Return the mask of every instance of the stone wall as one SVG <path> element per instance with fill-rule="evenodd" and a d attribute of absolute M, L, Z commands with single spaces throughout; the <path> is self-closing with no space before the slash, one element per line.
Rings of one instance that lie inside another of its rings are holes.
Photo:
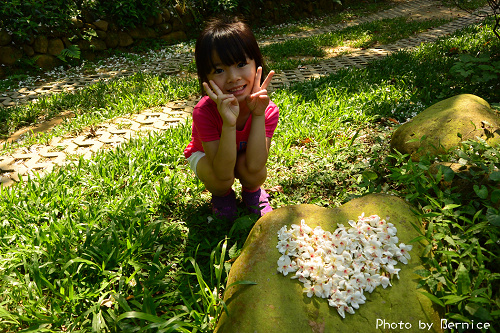
<path fill-rule="evenodd" d="M 80 48 L 82 59 L 92 59 L 102 51 L 110 49 L 125 49 L 146 38 L 161 38 L 170 44 L 187 39 L 187 31 L 195 19 L 188 13 L 180 13 L 173 9 L 164 9 L 158 15 L 148 18 L 144 25 L 129 29 L 122 29 L 113 23 L 104 19 L 100 19 L 89 13 L 84 13 L 82 20 L 73 18 L 73 28 L 66 34 L 45 33 L 33 36 L 27 41 L 20 43 L 15 41 L 12 35 L 0 29 L 0 66 L 14 66 L 20 58 L 30 59 L 38 66 L 44 69 L 50 69 L 63 63 L 58 57 L 64 49 L 76 44 Z"/>
<path fill-rule="evenodd" d="M 91 13 L 82 13 L 82 19 L 73 18 L 73 29 L 69 29 L 68 34 L 43 33 L 32 37 L 27 41 L 17 43 L 11 35 L 0 28 L 0 79 L 6 66 L 15 66 L 19 59 L 24 58 L 29 61 L 44 69 L 49 69 L 64 63 L 58 57 L 63 50 L 73 45 L 77 45 L 81 52 L 81 59 L 92 59 L 102 51 L 112 49 L 125 49 L 137 43 L 143 39 L 161 38 L 169 44 L 185 40 L 189 37 L 194 37 L 199 29 L 191 12 L 184 10 L 177 6 L 176 8 L 164 9 L 158 15 L 151 17 L 141 26 L 131 29 L 122 29 L 112 22 L 97 18 Z M 333 12 L 341 8 L 334 0 L 305 0 L 301 1 L 287 0 L 266 0 L 247 3 L 248 8 L 241 8 L 240 11 L 249 13 L 246 18 L 253 25 L 266 25 L 282 23 L 308 16 L 317 15 Z M 352 0 L 344 0 L 344 6 Z"/>

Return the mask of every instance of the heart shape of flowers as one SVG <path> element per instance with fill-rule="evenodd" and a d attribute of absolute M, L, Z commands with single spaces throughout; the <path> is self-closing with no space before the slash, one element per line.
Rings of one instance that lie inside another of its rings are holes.
<path fill-rule="evenodd" d="M 285 226 L 278 231 L 278 243 L 277 248 L 282 255 L 277 262 L 279 272 L 286 276 L 289 273 L 296 272 L 292 278 L 296 278 L 305 285 L 303 291 L 310 297 L 315 296 L 328 299 L 329 305 L 336 308 L 340 315 L 345 319 L 345 312 L 354 314 L 361 304 L 365 303 L 364 291 L 373 292 L 380 284 L 385 288 L 391 285 L 391 278 L 395 275 L 399 278 L 399 269 L 394 267 L 399 261 L 407 265 L 412 247 L 401 242 L 398 246 L 397 230 L 394 225 L 376 215 L 365 217 L 363 212 L 358 221 L 348 220 L 349 229 L 340 224 L 333 233 L 324 230 L 319 226 L 313 229 L 302 220 L 300 225 L 292 224 L 290 230 Z"/>

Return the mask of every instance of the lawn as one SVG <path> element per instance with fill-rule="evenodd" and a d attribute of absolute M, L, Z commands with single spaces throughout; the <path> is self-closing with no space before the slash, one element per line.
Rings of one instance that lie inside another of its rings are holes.
<path fill-rule="evenodd" d="M 232 225 L 210 218 L 209 194 L 192 175 L 181 152 L 190 140 L 190 121 L 162 133 L 134 139 L 114 150 L 100 153 L 90 160 L 77 159 L 42 178 L 31 179 L 0 191 L 0 330 L 7 332 L 211 332 L 218 316 L 223 310 L 219 297 L 223 293 L 225 276 L 257 217 L 241 212 L 239 220 Z M 419 272 L 422 288 L 442 311 L 443 317 L 461 321 L 500 322 L 500 275 L 499 271 L 500 235 L 499 191 L 495 186 L 499 179 L 499 147 L 489 147 L 483 142 L 469 142 L 443 156 L 430 156 L 417 163 L 388 149 L 391 134 L 399 123 L 406 121 L 437 101 L 462 93 L 476 93 L 498 108 L 500 97 L 499 81 L 487 76 L 498 68 L 500 41 L 492 34 L 490 22 L 465 29 L 435 43 L 397 53 L 361 69 L 346 69 L 332 75 L 281 89 L 273 93 L 272 99 L 280 107 L 280 121 L 274 137 L 268 164 L 268 177 L 265 187 L 270 190 L 272 207 L 308 203 L 327 206 L 337 206 L 367 193 L 389 193 L 405 198 L 420 216 L 427 231 L 414 241 L 428 242 L 424 256 L 426 269 Z M 115 116 L 115 109 L 131 112 L 195 93 L 196 83 L 189 79 L 170 79 L 139 74 L 127 80 L 98 85 L 82 92 L 87 98 L 60 95 L 47 100 L 44 111 L 71 109 L 84 116 L 89 109 Z M 466 195 L 440 186 L 441 177 L 449 180 L 458 176 L 443 168 L 435 178 L 426 172 L 436 159 L 464 161 L 476 171 L 469 176 L 474 188 Z M 490 332 L 499 332 L 497 325 Z"/>

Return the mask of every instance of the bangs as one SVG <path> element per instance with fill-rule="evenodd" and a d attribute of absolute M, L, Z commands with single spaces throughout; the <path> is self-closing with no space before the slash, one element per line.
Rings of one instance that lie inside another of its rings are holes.
<path fill-rule="evenodd" d="M 210 68 L 214 68 L 213 58 L 214 50 L 224 65 L 229 66 L 237 63 L 246 62 L 247 58 L 253 59 L 248 47 L 239 36 L 235 34 L 232 34 L 228 36 L 214 36 L 213 46 L 211 52 L 209 53 L 210 61 Z"/>

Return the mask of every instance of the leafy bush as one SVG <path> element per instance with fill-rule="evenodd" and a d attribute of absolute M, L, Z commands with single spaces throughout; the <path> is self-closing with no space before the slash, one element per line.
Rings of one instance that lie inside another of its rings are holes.
<path fill-rule="evenodd" d="M 115 0 L 111 1 L 103 0 L 73 0 L 69 1 L 65 0 L 4 0 L 2 6 L 0 6 L 0 26 L 5 27 L 7 31 L 12 33 L 22 41 L 26 40 L 31 36 L 46 31 L 66 33 L 68 28 L 72 26 L 71 18 L 75 16 L 81 16 L 84 10 L 95 12 L 103 17 L 111 18 L 122 27 L 131 27 L 145 22 L 147 18 L 158 13 L 160 9 L 175 4 L 176 0 Z"/>
<path fill-rule="evenodd" d="M 0 6 L 0 26 L 5 27 L 7 31 L 12 33 L 21 40 L 26 40 L 30 36 L 39 32 L 44 29 L 50 29 L 58 31 L 65 31 L 70 25 L 71 21 L 71 17 L 75 12 L 75 5 L 72 1 L 60 0 L 4 0 L 2 6 Z"/>
<path fill-rule="evenodd" d="M 474 83 L 480 83 L 492 86 L 492 90 L 500 90 L 500 81 L 498 80 L 500 73 L 500 55 L 497 55 L 498 60 L 491 57 L 489 53 L 483 53 L 476 57 L 474 57 L 468 54 L 464 54 L 460 55 L 459 60 L 450 70 L 450 74 L 456 77 L 462 78 L 467 81 Z"/>
<path fill-rule="evenodd" d="M 455 5 L 464 10 L 482 17 L 494 17 L 495 23 L 492 30 L 497 38 L 500 39 L 500 34 L 498 30 L 500 27 L 500 0 L 486 0 L 488 1 L 480 0 L 473 1 L 469 0 L 447 0 Z M 484 10 L 477 10 L 478 7 L 486 5 L 485 4 L 489 7 L 490 11 Z"/>
<path fill-rule="evenodd" d="M 500 147 L 489 146 L 485 141 L 466 141 L 457 149 L 440 156 L 427 156 L 415 163 L 410 157 L 396 152 L 389 156 L 390 163 L 377 166 L 379 170 L 385 169 L 386 176 L 365 176 L 365 181 L 362 186 L 368 188 L 370 192 L 379 192 L 383 188 L 404 198 L 417 208 L 426 228 L 414 241 L 422 241 L 426 246 L 423 256 L 426 268 L 415 273 L 421 276 L 420 285 L 431 293 L 422 292 L 436 304 L 446 309 L 446 319 L 463 322 L 477 321 L 498 323 L 500 319 L 499 305 L 500 301 L 500 276 L 498 269 L 500 262 L 500 213 L 498 209 L 500 201 L 500 190 L 497 186 L 500 176 Z M 460 168 L 452 169 L 449 162 L 456 163 Z"/>
<path fill-rule="evenodd" d="M 115 22 L 122 27 L 132 27 L 145 22 L 150 17 L 159 13 L 163 2 L 162 0 L 122 0 L 118 1 L 98 0 L 96 6 L 96 11 L 104 17 L 112 19 Z"/>

